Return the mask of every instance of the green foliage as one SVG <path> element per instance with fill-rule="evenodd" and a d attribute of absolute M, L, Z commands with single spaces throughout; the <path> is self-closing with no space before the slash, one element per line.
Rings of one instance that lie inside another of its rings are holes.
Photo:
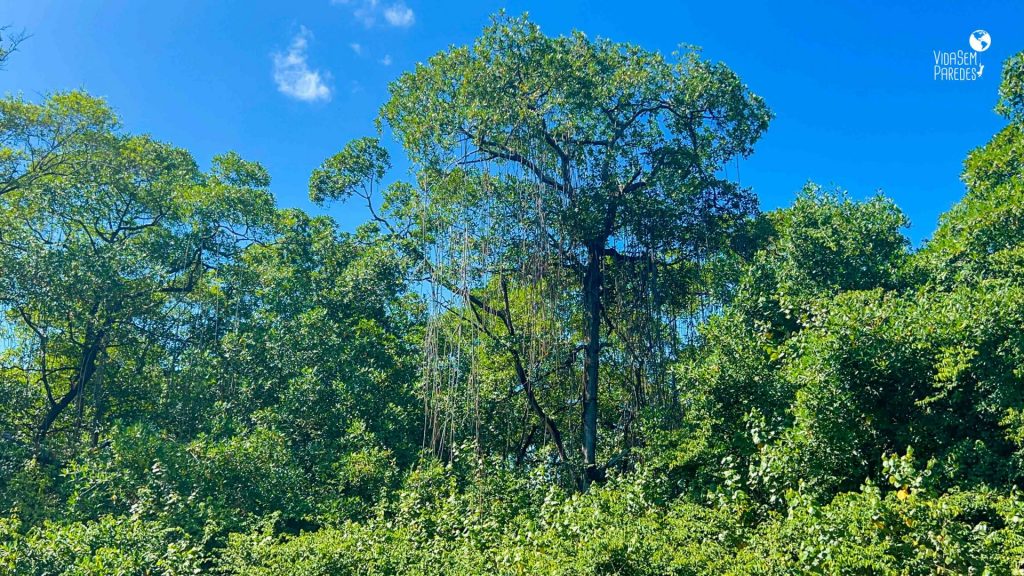
<path fill-rule="evenodd" d="M 1024 52 L 1011 58 L 1004 66 L 998 110 L 1013 121 L 987 144 L 971 152 L 966 160 L 963 179 L 967 187 L 967 195 L 954 208 L 942 217 L 939 228 L 930 242 L 917 256 L 921 267 L 926 269 L 933 281 L 945 287 L 966 283 L 972 284 L 982 279 L 1011 277 L 1020 282 L 1024 255 L 1021 246 L 1024 241 L 1024 116 L 1021 112 L 1021 104 L 1024 100 Z"/>
<path fill-rule="evenodd" d="M 702 505 L 679 501 L 660 506 L 645 498 L 643 483 L 615 482 L 582 496 L 563 497 L 552 494 L 510 521 L 495 523 L 490 513 L 481 514 L 472 492 L 447 494 L 441 507 L 430 507 L 410 516 L 306 534 L 293 538 L 281 537 L 270 527 L 234 538 L 224 554 L 222 567 L 230 574 L 282 575 L 287 574 L 566 574 L 667 575 L 690 574 L 893 574 L 976 573 L 1009 574 L 1018 567 L 1021 536 L 1021 501 L 985 491 L 929 495 L 919 489 L 921 473 L 906 456 L 886 461 L 906 475 L 892 477 L 899 490 L 885 493 L 871 483 L 820 506 L 796 491 L 787 494 L 785 513 L 773 516 L 754 528 L 745 525 L 730 506 Z"/>
<path fill-rule="evenodd" d="M 527 18 L 499 15 L 473 44 L 444 50 L 394 81 L 378 122 L 392 130 L 413 163 L 416 184 L 395 184 L 385 191 L 378 211 L 372 191 L 390 163 L 376 140 L 358 139 L 315 170 L 309 182 L 313 200 L 362 196 L 377 221 L 434 286 L 434 301 L 461 297 L 461 302 L 435 302 L 434 328 L 459 362 L 444 363 L 423 377 L 453 382 L 442 388 L 472 388 L 479 398 L 467 404 L 464 393 L 431 392 L 443 419 L 461 423 L 443 427 L 432 421 L 431 446 L 439 455 L 468 439 L 487 435 L 512 460 L 550 459 L 553 475 L 586 484 L 604 475 L 608 467 L 633 465 L 628 455 L 636 445 L 635 414 L 649 407 L 669 411 L 663 393 L 650 403 L 642 390 L 661 380 L 667 364 L 650 352 L 671 340 L 670 314 L 695 314 L 700 304 L 700 266 L 725 251 L 730 237 L 756 209 L 752 193 L 723 175 L 728 162 L 750 154 L 772 116 L 766 105 L 724 64 L 705 61 L 695 49 L 668 56 L 578 32 L 550 38 Z M 503 429 L 466 425 L 480 406 L 490 409 Z M 584 358 L 583 392 L 580 401 L 572 365 L 575 356 Z M 503 399 L 513 378 L 513 404 Z M 566 445 L 582 444 L 582 460 Z"/>
<path fill-rule="evenodd" d="M 108 106 L 101 100 L 93 98 L 80 91 L 53 94 L 42 104 L 29 103 L 21 97 L 0 99 L 0 127 L 3 137 L 0 153 L 0 196 L 32 183 L 42 178 L 62 172 L 66 168 L 79 169 L 87 160 L 86 153 L 118 126 L 118 120 Z"/>
<path fill-rule="evenodd" d="M 707 241 L 750 211 L 750 192 L 714 175 L 730 159 L 749 154 L 772 116 L 761 98 L 751 93 L 728 67 L 702 60 L 696 52 L 681 53 L 671 61 L 658 54 L 604 39 L 591 39 L 579 32 L 563 37 L 547 37 L 528 19 L 499 17 L 473 45 L 441 52 L 394 82 L 381 116 L 422 170 L 421 182 L 436 199 L 431 205 L 467 224 L 482 210 L 496 210 L 495 218 L 521 222 L 515 211 L 528 210 L 527 221 L 542 217 L 532 212 L 544 209 L 552 234 L 574 248 L 613 237 L 631 237 L 658 252 L 675 249 L 693 233 Z M 540 182 L 540 209 L 520 203 L 516 182 Z M 478 181 L 492 170 L 502 176 Z M 352 150 L 365 146 L 365 141 L 355 141 Z M 348 157 L 349 147 L 338 157 Z"/>
<path fill-rule="evenodd" d="M 764 215 L 766 231 L 760 241 L 765 244 L 753 257 L 748 271 L 742 277 L 734 305 L 764 328 L 769 326 L 789 332 L 794 331 L 813 314 L 814 300 L 848 290 L 895 289 L 905 282 L 902 277 L 906 263 L 908 242 L 901 231 L 909 222 L 891 200 L 879 195 L 865 202 L 855 202 L 843 191 L 826 191 L 814 184 L 808 184 L 798 196 L 793 206 Z"/>
<path fill-rule="evenodd" d="M 159 575 L 164 576 L 197 574 L 201 567 L 201 550 L 188 540 L 180 530 L 130 517 L 104 516 L 94 521 L 85 523 L 61 523 L 47 522 L 23 533 L 16 530 L 17 519 L 0 519 L 0 574 L 9 575 L 36 574 L 61 574 L 71 576 L 102 576 L 114 574 L 129 576 Z"/>
<path fill-rule="evenodd" d="M 376 183 L 382 179 L 391 165 L 389 155 L 376 139 L 368 138 L 361 138 L 347 144 L 342 151 L 328 159 L 323 165 L 315 170 L 310 179 L 310 196 L 316 203 L 323 203 L 329 199 L 336 200 L 350 197 L 358 187 L 368 183 Z M 368 195 L 372 193 L 371 189 L 364 192 Z"/>
<path fill-rule="evenodd" d="M 999 91 L 1000 99 L 995 110 L 1013 122 L 1018 124 L 1024 121 L 1024 53 L 1018 53 L 1003 62 L 1002 80 Z"/>
<path fill-rule="evenodd" d="M 0 265 L 6 271 L 0 281 L 0 313 L 19 344 L 3 350 L 4 370 L 24 381 L 35 397 L 31 428 L 18 430 L 17 441 L 33 444 L 34 454 L 57 458 L 61 451 L 71 452 L 87 430 L 96 444 L 100 419 L 139 408 L 131 403 L 133 390 L 147 386 L 137 375 L 152 361 L 143 353 L 168 341 L 176 309 L 189 306 L 189 297 L 207 283 L 210 270 L 231 261 L 247 243 L 262 239 L 274 209 L 267 174 L 261 167 L 231 154 L 215 158 L 210 173 L 202 173 L 188 152 L 144 137 L 121 134 L 106 105 L 79 92 L 51 96 L 43 106 L 6 98 L 0 107 L 0 122 L 8 126 L 4 141 L 15 144 L 4 152 L 8 161 L 0 205 Z M 52 440 L 52 429 L 70 428 L 73 432 Z"/>
<path fill-rule="evenodd" d="M 499 18 L 474 45 L 445 51 L 397 80 L 381 116 L 408 149 L 420 179 L 379 189 L 391 161 L 378 140 L 358 139 L 312 174 L 313 200 L 384 197 L 370 224 L 346 234 L 328 217 L 275 209 L 267 170 L 232 153 L 216 157 L 205 172 L 184 149 L 124 132 L 105 103 L 79 92 L 55 94 L 36 104 L 14 96 L 0 104 L 0 575 L 358 574 L 551 575 L 1024 574 L 1024 135 L 1023 54 L 1006 62 L 998 109 L 1011 123 L 964 162 L 966 193 L 920 250 L 909 249 L 905 216 L 881 194 L 863 201 L 809 184 L 790 207 L 753 217 L 750 193 L 715 175 L 727 159 L 748 154 L 770 118 L 766 108 L 728 69 L 687 52 L 675 59 L 580 34 L 550 39 L 526 19 Z M 599 474 L 556 437 L 582 434 L 588 425 L 573 416 L 596 372 L 604 386 L 595 410 L 605 443 Z M 682 333 L 676 318 L 706 316 L 693 333 Z M 431 263 L 428 252 L 449 249 L 465 258 Z M 435 281 L 433 301 L 423 301 L 423 273 Z M 487 160 L 462 157 L 468 144 Z"/>

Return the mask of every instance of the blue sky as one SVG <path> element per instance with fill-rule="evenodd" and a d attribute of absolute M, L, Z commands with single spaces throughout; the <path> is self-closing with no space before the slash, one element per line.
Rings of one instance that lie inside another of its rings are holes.
<path fill-rule="evenodd" d="M 354 137 L 373 134 L 375 113 L 385 99 L 388 81 L 448 45 L 469 43 L 501 7 L 513 15 L 526 11 L 551 35 L 575 29 L 667 53 L 683 42 L 703 46 L 705 57 L 725 62 L 768 102 L 777 116 L 753 156 L 739 165 L 741 183 L 754 187 L 766 209 L 787 205 L 807 180 L 844 187 L 859 198 L 883 189 L 913 220 L 910 235 L 916 242 L 931 235 L 938 216 L 964 193 L 958 178 L 965 153 L 985 142 L 1005 124 L 993 111 L 1002 59 L 1024 48 L 1024 3 L 983 1 L 890 3 L 873 1 L 772 3 L 760 1 L 646 2 L 534 2 L 390 0 L 324 0 L 172 1 L 0 0 L 0 20 L 32 34 L 0 75 L 0 91 L 37 99 L 51 91 L 81 88 L 110 101 L 128 129 L 188 148 L 203 164 L 214 154 L 232 150 L 269 168 L 279 204 L 320 211 L 307 200 L 306 181 L 312 169 Z M 975 81 L 938 81 L 933 78 L 934 51 L 970 50 L 967 37 L 978 28 L 990 32 L 992 47 L 977 56 L 986 71 Z M 366 217 L 358 205 L 331 207 L 330 211 L 348 229 Z"/>

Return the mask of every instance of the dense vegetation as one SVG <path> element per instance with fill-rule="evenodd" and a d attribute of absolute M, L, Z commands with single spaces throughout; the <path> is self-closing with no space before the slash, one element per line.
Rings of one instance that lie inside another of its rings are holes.
<path fill-rule="evenodd" d="M 472 46 L 446 50 L 395 81 L 379 122 L 397 137 L 412 162 L 414 179 L 390 183 L 388 151 L 373 137 L 351 142 L 311 175 L 314 201 L 365 201 L 372 218 L 354 233 L 342 233 L 329 217 L 276 208 L 266 170 L 229 152 L 203 170 L 186 150 L 126 131 L 105 103 L 80 92 L 56 93 L 37 104 L 15 96 L 0 102 L 0 574 L 675 574 L 1024 574 L 1024 229 L 1024 52 L 1005 63 L 997 108 L 1009 124 L 964 162 L 965 195 L 918 250 L 903 235 L 908 219 L 883 195 L 860 201 L 810 183 L 786 209 L 759 214 L 753 193 L 728 178 L 730 163 L 749 154 L 772 118 L 767 106 L 728 69 L 689 52 L 671 58 L 584 35 L 549 38 L 525 20 L 501 17 Z"/>

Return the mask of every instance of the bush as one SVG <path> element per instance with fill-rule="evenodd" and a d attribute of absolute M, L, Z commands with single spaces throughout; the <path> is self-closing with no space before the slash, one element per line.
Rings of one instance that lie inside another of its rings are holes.
<path fill-rule="evenodd" d="M 71 576 L 150 575 L 174 576 L 199 573 L 203 562 L 201 551 L 179 529 L 169 528 L 160 523 L 143 521 L 137 518 L 122 516 L 105 516 L 95 521 L 63 523 L 48 521 L 23 533 L 17 531 L 18 519 L 10 518 L 0 521 L 0 575 L 58 574 Z"/>

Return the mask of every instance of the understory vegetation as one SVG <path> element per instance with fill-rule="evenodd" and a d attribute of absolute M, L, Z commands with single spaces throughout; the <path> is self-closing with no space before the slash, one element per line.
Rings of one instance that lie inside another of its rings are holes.
<path fill-rule="evenodd" d="M 186 150 L 126 130 L 106 103 L 81 92 L 55 93 L 38 102 L 8 95 L 0 109 L 0 574 L 139 575 L 609 574 L 614 575 L 828 574 L 1024 574 L 1024 176 L 1024 52 L 1006 61 L 996 108 L 1008 124 L 964 162 L 965 193 L 921 247 L 910 246 L 906 215 L 882 194 L 863 200 L 809 183 L 787 208 L 760 213 L 754 192 L 730 178 L 730 167 L 751 153 L 773 118 L 768 106 L 728 68 L 688 51 L 670 57 L 580 34 L 548 38 L 526 19 L 500 16 L 472 46 L 450 48 L 395 80 L 379 117 L 380 130 L 394 135 L 412 165 L 407 182 L 392 174 L 388 148 L 374 137 L 348 143 L 310 176 L 311 198 L 366 207 L 368 222 L 346 233 L 329 217 L 276 207 L 267 170 L 230 152 L 203 168 Z"/>

